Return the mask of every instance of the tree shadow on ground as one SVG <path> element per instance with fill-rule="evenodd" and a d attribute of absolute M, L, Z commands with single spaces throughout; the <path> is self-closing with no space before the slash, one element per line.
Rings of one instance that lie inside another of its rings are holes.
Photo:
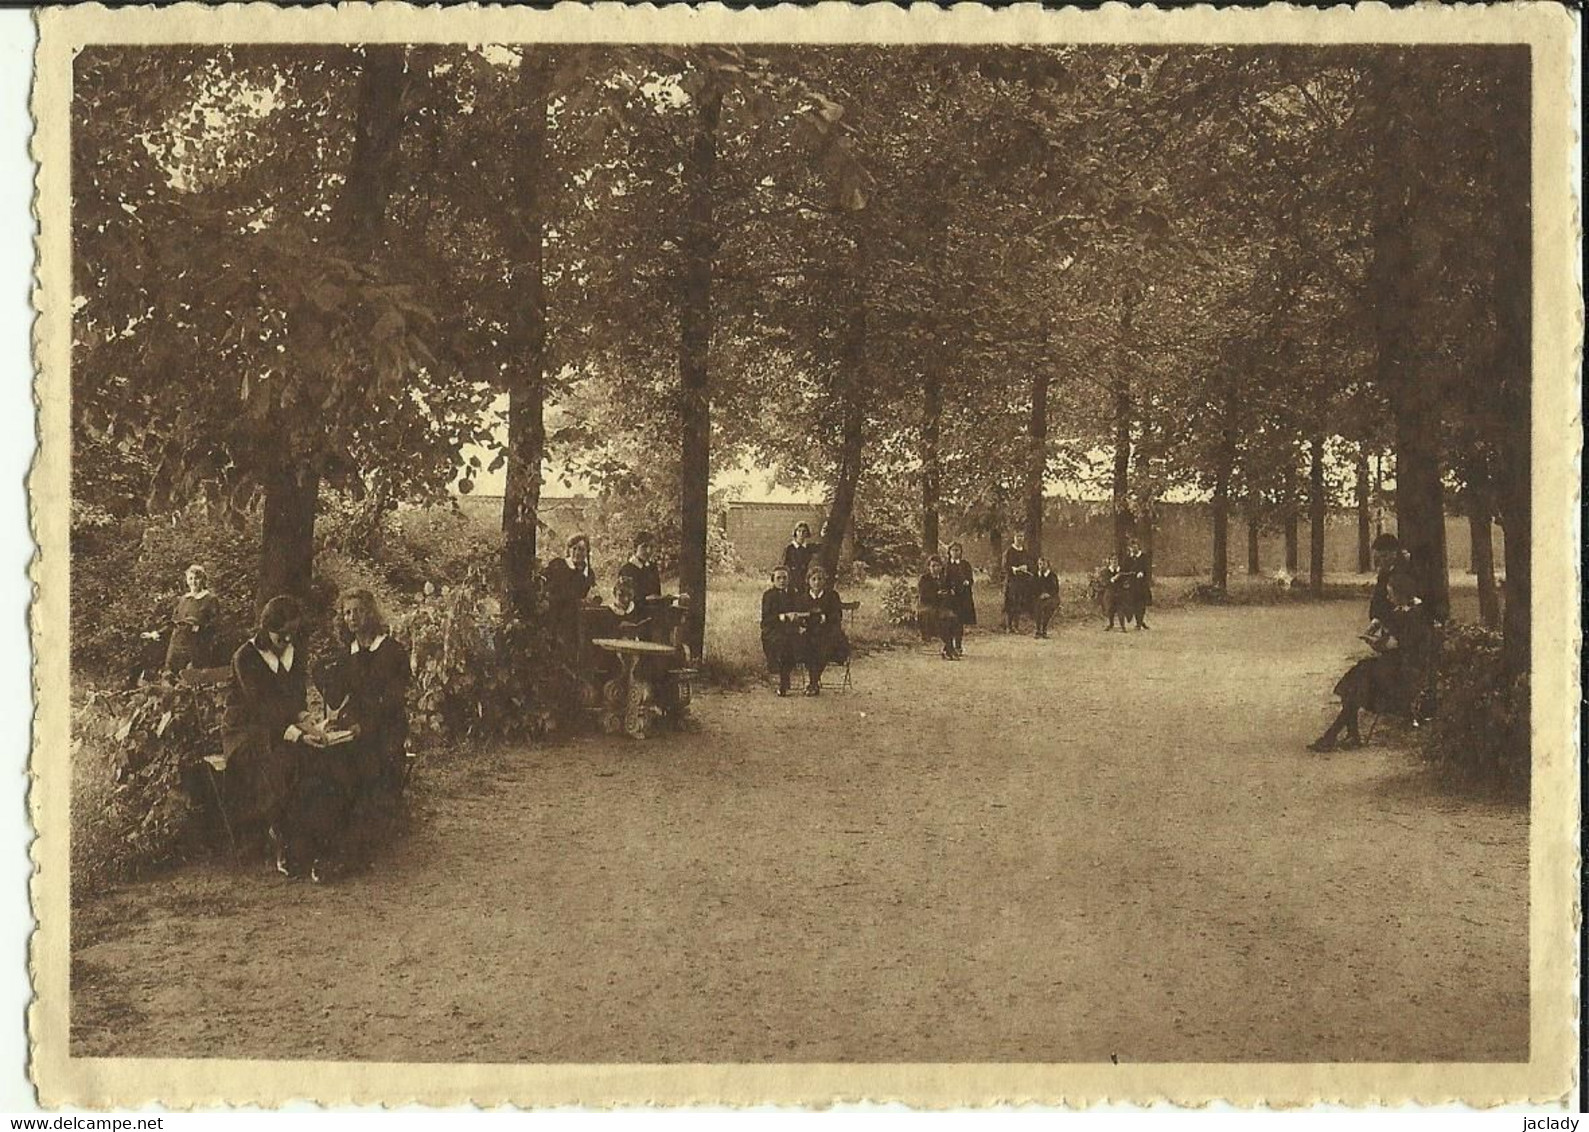
<path fill-rule="evenodd" d="M 1458 775 L 1450 767 L 1421 760 L 1414 749 L 1404 752 L 1404 764 L 1383 776 L 1362 783 L 1358 789 L 1383 802 L 1427 804 L 1437 806 L 1479 807 L 1501 811 L 1526 812 L 1530 798 L 1528 786 L 1471 775 Z M 1398 738 L 1393 745 L 1400 747 L 1404 742 Z"/>

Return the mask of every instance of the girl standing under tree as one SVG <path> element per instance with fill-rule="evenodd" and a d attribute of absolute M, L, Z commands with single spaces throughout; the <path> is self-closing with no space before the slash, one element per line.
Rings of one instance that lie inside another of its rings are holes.
<path fill-rule="evenodd" d="M 215 653 L 220 607 L 218 597 L 209 589 L 207 573 L 203 566 L 194 564 L 187 569 L 185 576 L 187 591 L 176 601 L 165 663 L 166 671 L 174 675 L 189 667 L 200 668 L 213 667 L 217 661 Z"/>

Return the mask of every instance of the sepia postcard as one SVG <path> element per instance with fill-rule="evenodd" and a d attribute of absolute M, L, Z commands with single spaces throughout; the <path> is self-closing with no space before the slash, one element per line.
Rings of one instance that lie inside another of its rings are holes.
<path fill-rule="evenodd" d="M 35 74 L 39 456 L 29 483 L 35 538 L 31 1074 L 45 1107 L 834 1105 L 1561 1105 L 1577 1079 L 1581 350 L 1575 20 L 1556 4 L 1153 9 L 823 4 L 734 11 L 720 5 L 71 7 L 43 9 Z"/>

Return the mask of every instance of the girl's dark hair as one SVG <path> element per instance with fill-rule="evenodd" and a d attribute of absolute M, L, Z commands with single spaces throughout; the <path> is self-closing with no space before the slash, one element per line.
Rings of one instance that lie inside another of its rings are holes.
<path fill-rule="evenodd" d="M 935 562 L 943 565 L 943 558 L 937 554 L 931 554 L 926 560 L 926 564 L 930 567 Z"/>
<path fill-rule="evenodd" d="M 265 604 L 260 615 L 260 628 L 266 632 L 277 632 L 289 625 L 301 621 L 302 613 L 299 601 L 291 595 L 282 594 L 272 598 Z"/>
<path fill-rule="evenodd" d="M 655 538 L 651 532 L 647 530 L 640 530 L 634 535 L 633 542 L 633 547 L 637 548 L 643 545 L 655 546 L 656 542 Z"/>
<path fill-rule="evenodd" d="M 1374 551 L 1396 551 L 1400 549 L 1399 538 L 1394 534 L 1385 531 L 1375 538 L 1370 549 Z"/>

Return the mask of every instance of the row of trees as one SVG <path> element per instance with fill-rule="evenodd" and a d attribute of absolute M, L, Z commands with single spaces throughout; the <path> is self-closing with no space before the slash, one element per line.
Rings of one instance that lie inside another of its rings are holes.
<path fill-rule="evenodd" d="M 748 459 L 830 488 L 830 531 L 851 530 L 858 500 L 910 483 L 927 549 L 947 514 L 998 539 L 1018 525 L 1040 540 L 1045 487 L 1057 478 L 1098 481 L 1112 492 L 1118 531 L 1151 540 L 1154 503 L 1173 489 L 1196 488 L 1214 500 L 1214 584 L 1225 584 L 1231 517 L 1313 525 L 1314 582 L 1322 582 L 1322 524 L 1344 457 L 1365 500 L 1372 468 L 1392 456 L 1398 524 L 1435 603 L 1445 604 L 1444 512 L 1459 503 L 1487 554 L 1491 521 L 1505 526 L 1508 663 L 1527 670 L 1529 449 L 1528 59 L 1523 49 L 574 47 L 93 48 L 77 57 L 74 101 L 75 493 L 96 506 L 160 505 L 196 497 L 265 513 L 258 594 L 304 589 L 312 566 L 314 509 L 322 483 L 367 499 L 372 512 L 448 488 L 467 445 L 495 443 L 487 407 L 506 393 L 505 595 L 527 615 L 532 605 L 541 472 L 552 455 L 602 484 L 664 494 L 679 525 L 681 588 L 704 598 L 710 475 Z M 688 634 L 699 648 L 706 602 L 698 600 Z"/>

